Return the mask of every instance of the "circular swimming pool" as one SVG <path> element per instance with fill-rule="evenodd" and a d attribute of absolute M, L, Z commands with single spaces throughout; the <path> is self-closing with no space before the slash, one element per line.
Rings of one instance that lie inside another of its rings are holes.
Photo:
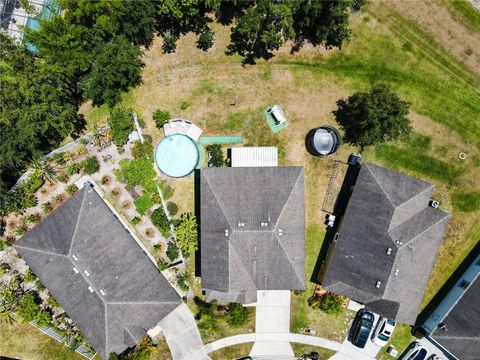
<path fill-rule="evenodd" d="M 182 177 L 191 173 L 196 167 L 199 160 L 199 153 L 196 145 L 193 140 L 186 136 L 181 134 L 175 134 L 166 137 L 158 144 L 155 150 L 155 161 L 159 169 L 165 174 L 172 177 Z"/>

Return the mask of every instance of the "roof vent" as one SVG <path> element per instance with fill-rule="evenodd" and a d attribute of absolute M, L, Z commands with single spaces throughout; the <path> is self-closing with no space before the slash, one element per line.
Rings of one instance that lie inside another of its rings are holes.
<path fill-rule="evenodd" d="M 106 294 L 106 292 L 102 289 L 99 290 L 99 291 L 102 296 L 105 296 Z"/>
<path fill-rule="evenodd" d="M 430 199 L 429 206 L 436 209 L 440 208 L 439 207 L 439 201 L 435 200 L 432 199 L 431 201 Z"/>
<path fill-rule="evenodd" d="M 88 277 L 90 276 L 90 273 L 86 270 L 84 270 L 84 274 Z"/>
<path fill-rule="evenodd" d="M 93 294 L 94 290 L 91 286 L 88 286 L 88 290 L 89 290 L 91 294 L 92 292 Z"/>
<path fill-rule="evenodd" d="M 278 235 L 281 236 L 283 235 L 283 229 L 279 228 L 278 231 Z"/>
<path fill-rule="evenodd" d="M 381 281 L 377 281 L 375 285 L 376 288 L 380 288 L 381 284 Z"/>
<path fill-rule="evenodd" d="M 399 272 L 399 271 L 398 267 L 397 269 L 395 269 L 394 275 L 397 276 L 398 276 Z"/>
<path fill-rule="evenodd" d="M 398 240 L 396 240 L 396 244 L 399 245 L 403 245 L 403 242 Z"/>
<path fill-rule="evenodd" d="M 78 274 L 79 272 L 77 268 L 75 267 L 74 266 L 73 270 L 75 274 Z"/>
<path fill-rule="evenodd" d="M 388 247 L 390 248 L 387 248 L 386 254 L 389 255 L 391 255 L 392 251 L 392 248 Z"/>
<path fill-rule="evenodd" d="M 261 222 L 261 227 L 267 227 L 268 226 L 268 222 Z"/>
<path fill-rule="evenodd" d="M 78 261 L 78 257 L 74 254 L 73 253 L 72 258 L 76 261 Z"/>
<path fill-rule="evenodd" d="M 227 229 L 225 229 L 225 237 L 228 237 L 229 235 L 229 230 Z"/>
<path fill-rule="evenodd" d="M 245 225 L 245 223 L 241 222 L 240 222 L 236 225 L 239 227 L 244 227 Z"/>

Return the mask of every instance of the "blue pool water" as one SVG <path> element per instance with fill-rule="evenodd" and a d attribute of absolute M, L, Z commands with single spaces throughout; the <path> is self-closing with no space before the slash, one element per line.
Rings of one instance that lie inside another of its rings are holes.
<path fill-rule="evenodd" d="M 199 154 L 195 143 L 187 136 L 179 134 L 175 134 L 164 138 L 157 146 L 155 152 L 155 161 L 159 169 L 165 174 L 172 177 L 182 177 L 191 173 L 195 168 L 199 160 Z"/>

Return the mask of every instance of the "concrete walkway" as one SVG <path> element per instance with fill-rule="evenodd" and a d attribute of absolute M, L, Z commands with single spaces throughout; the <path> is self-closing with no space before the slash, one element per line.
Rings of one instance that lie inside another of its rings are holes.
<path fill-rule="evenodd" d="M 191 359 L 202 360 L 209 360 L 210 358 L 203 349 L 204 347 L 194 318 L 188 307 L 184 303 L 178 307 L 160 322 L 159 325 L 162 330 L 169 347 L 173 360 Z M 191 353 L 195 353 L 195 357 L 190 357 Z"/>
<path fill-rule="evenodd" d="M 250 354 L 251 356 L 276 355 L 293 356 L 294 354 L 289 342 L 290 318 L 290 306 L 291 292 L 282 290 L 269 290 L 267 291 L 257 291 L 256 316 L 256 335 L 255 343 Z M 268 335 L 273 333 L 275 336 Z"/>

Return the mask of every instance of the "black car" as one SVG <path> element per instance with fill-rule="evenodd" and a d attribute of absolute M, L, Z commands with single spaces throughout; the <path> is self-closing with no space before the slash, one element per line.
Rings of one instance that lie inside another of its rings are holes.
<path fill-rule="evenodd" d="M 352 344 L 360 348 L 364 348 L 369 338 L 369 336 L 373 327 L 374 319 L 375 319 L 373 314 L 369 312 L 362 309 L 358 312 L 351 329 L 351 340 Z"/>

